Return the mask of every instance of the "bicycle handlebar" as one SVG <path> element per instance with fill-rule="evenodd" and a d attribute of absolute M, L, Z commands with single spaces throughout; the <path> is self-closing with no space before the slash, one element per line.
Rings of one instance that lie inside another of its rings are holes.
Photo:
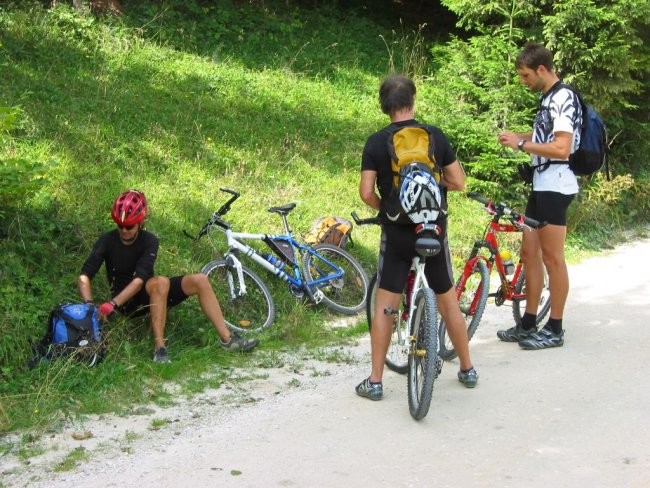
<path fill-rule="evenodd" d="M 226 214 L 230 209 L 231 204 L 240 197 L 240 193 L 230 189 L 226 188 L 220 188 L 221 191 L 232 195 L 213 215 L 222 216 Z"/>
<path fill-rule="evenodd" d="M 485 205 L 489 205 L 490 201 L 476 192 L 469 192 L 468 191 L 467 196 Z"/>
<path fill-rule="evenodd" d="M 496 216 L 497 220 L 502 216 L 506 216 L 512 223 L 518 227 L 528 227 L 538 229 L 545 226 L 548 222 L 540 222 L 534 219 L 527 217 L 512 210 L 503 202 L 496 204 L 476 192 L 469 192 L 467 196 L 481 203 L 485 206 L 485 210 L 492 215 Z"/>
<path fill-rule="evenodd" d="M 359 217 L 355 211 L 354 210 L 351 214 L 351 215 L 355 223 L 360 226 L 363 225 L 376 224 L 380 224 L 380 220 L 378 214 L 377 216 L 363 219 L 359 218 Z"/>
<path fill-rule="evenodd" d="M 216 223 L 220 223 L 222 227 L 228 227 L 228 224 L 221 219 L 221 217 L 230 211 L 232 203 L 240 197 L 240 193 L 227 188 L 220 188 L 220 191 L 230 194 L 231 196 L 219 209 L 214 212 L 211 217 L 201 229 L 196 236 L 192 236 L 189 232 L 183 229 L 183 234 L 187 237 L 195 241 L 199 240 L 202 237 L 207 234 L 209 228 Z"/>

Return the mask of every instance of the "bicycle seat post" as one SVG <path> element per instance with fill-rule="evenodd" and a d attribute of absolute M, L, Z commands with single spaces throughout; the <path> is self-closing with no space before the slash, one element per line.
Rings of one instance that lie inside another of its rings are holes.
<path fill-rule="evenodd" d="M 285 233 L 290 236 L 292 235 L 291 231 L 288 224 L 287 218 L 287 214 L 282 213 L 280 214 L 282 219 Z"/>

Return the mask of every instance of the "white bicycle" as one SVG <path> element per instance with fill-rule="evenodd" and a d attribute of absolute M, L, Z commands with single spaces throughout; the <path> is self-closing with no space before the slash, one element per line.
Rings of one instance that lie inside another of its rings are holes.
<path fill-rule="evenodd" d="M 389 369 L 401 373 L 407 373 L 408 397 L 410 415 L 419 421 L 427 415 L 432 397 L 434 383 L 441 371 L 443 362 L 439 355 L 437 302 L 433 290 L 429 287 L 424 271 L 426 259 L 439 253 L 442 246 L 437 238 L 441 229 L 435 224 L 421 224 L 416 227 L 417 240 L 415 245 L 417 253 L 413 260 L 407 283 L 398 309 L 387 308 L 382 312 L 393 317 L 393 326 L 391 340 L 385 362 Z M 369 330 L 372 330 L 377 284 L 376 273 L 370 282 L 367 312 Z M 360 219 L 353 211 L 352 216 L 357 225 L 379 224 L 379 217 Z"/>
<path fill-rule="evenodd" d="M 267 285 L 256 273 L 241 262 L 241 258 L 245 257 L 260 265 L 270 273 L 287 284 L 290 292 L 297 298 L 307 297 L 314 303 L 321 303 L 337 313 L 353 315 L 362 310 L 366 303 L 369 280 L 361 265 L 348 252 L 334 245 L 324 244 L 310 246 L 297 241 L 289 228 L 286 216 L 296 207 L 295 203 L 269 208 L 269 212 L 280 214 L 285 233 L 278 235 L 235 232 L 223 218 L 240 193 L 222 187 L 221 191 L 232 195 L 210 218 L 195 237 L 185 232 L 188 237 L 197 240 L 215 230 L 225 233 L 228 248 L 222 258 L 207 263 L 201 271 L 208 276 L 216 295 L 220 301 L 224 316 L 228 327 L 239 332 L 260 332 L 272 325 L 275 315 L 275 305 Z M 263 253 L 245 243 L 245 241 L 262 241 L 273 253 Z"/>

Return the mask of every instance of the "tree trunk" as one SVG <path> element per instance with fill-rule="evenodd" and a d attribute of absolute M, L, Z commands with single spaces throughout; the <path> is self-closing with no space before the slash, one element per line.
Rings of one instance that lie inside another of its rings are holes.
<path fill-rule="evenodd" d="M 91 11 L 95 13 L 111 13 L 119 15 L 124 13 L 124 9 L 118 0 L 89 0 L 89 6 Z M 72 0 L 72 4 L 75 10 L 81 12 L 83 8 L 83 0 Z M 50 8 L 55 8 L 57 5 L 57 0 L 51 0 L 49 4 Z"/>
<path fill-rule="evenodd" d="M 123 14 L 124 10 L 118 0 L 90 0 L 90 7 L 93 12 L 98 13 L 104 13 Z M 80 0 L 74 0 L 75 2 L 79 1 L 80 4 Z"/>

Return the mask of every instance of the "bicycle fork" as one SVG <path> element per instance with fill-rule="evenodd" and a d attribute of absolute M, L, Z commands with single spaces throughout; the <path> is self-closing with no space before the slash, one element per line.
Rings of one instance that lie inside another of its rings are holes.
<path fill-rule="evenodd" d="M 234 300 L 246 294 L 246 287 L 243 274 L 241 262 L 234 256 L 231 254 L 226 257 L 227 264 L 235 269 L 239 286 L 235 286 L 234 278 L 232 273 L 227 273 L 227 277 L 228 289 L 230 293 L 230 299 Z"/>

